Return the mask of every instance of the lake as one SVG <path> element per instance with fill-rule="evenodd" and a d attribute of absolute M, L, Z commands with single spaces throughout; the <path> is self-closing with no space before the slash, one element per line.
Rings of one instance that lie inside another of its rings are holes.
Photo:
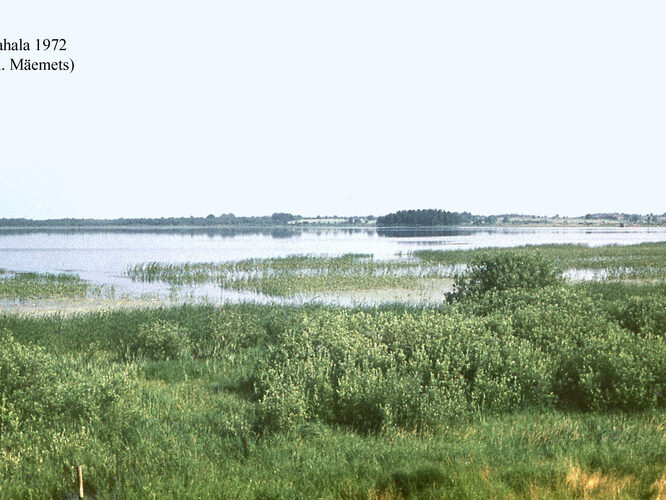
<path fill-rule="evenodd" d="M 244 259 L 286 256 L 295 254 L 338 255 L 349 253 L 370 253 L 377 259 L 396 259 L 418 249 L 468 249 L 484 247 L 507 247 L 531 244 L 579 243 L 596 246 L 600 245 L 666 241 L 666 228 L 567 228 L 557 227 L 463 228 L 439 229 L 268 229 L 102 230 L 0 230 L 0 267 L 10 271 L 25 272 L 74 273 L 95 284 L 113 285 L 121 294 L 168 293 L 168 287 L 154 283 L 134 283 L 124 275 L 128 266 L 151 261 L 173 263 L 234 261 Z M 219 289 L 209 287 L 200 289 L 199 293 L 219 295 Z"/>

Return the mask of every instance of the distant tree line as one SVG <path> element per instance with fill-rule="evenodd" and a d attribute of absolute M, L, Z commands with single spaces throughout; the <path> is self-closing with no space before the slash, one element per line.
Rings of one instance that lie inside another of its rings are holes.
<path fill-rule="evenodd" d="M 113 228 L 128 229 L 145 227 L 160 228 L 188 228 L 260 226 L 264 227 L 289 225 L 296 222 L 315 224 L 320 220 L 328 217 L 305 218 L 291 213 L 277 212 L 269 216 L 237 216 L 231 212 L 218 215 L 210 214 L 204 217 L 119 218 L 115 219 L 84 219 L 68 218 L 37 220 L 22 218 L 0 218 L 0 228 Z M 404 210 L 377 217 L 372 216 L 354 217 L 331 217 L 340 219 L 340 224 L 354 225 L 371 223 L 375 220 L 378 228 L 397 227 L 422 227 L 468 225 L 480 226 L 497 224 L 500 220 L 503 224 L 538 223 L 548 223 L 549 217 L 512 214 L 505 214 L 486 216 L 472 214 L 468 212 L 452 212 L 436 209 Z M 616 213 L 605 213 L 601 214 L 588 214 L 582 217 L 586 220 L 613 220 L 619 223 L 634 223 L 654 225 L 666 224 L 666 213 L 660 215 L 650 214 L 645 215 Z"/>
<path fill-rule="evenodd" d="M 589 213 L 584 216 L 584 220 L 621 220 L 633 222 L 654 222 L 666 218 L 666 213 L 659 215 L 651 213 L 643 215 L 641 214 L 613 213 L 597 213 L 591 214 Z"/>
<path fill-rule="evenodd" d="M 376 223 L 378 227 L 401 226 L 446 226 L 466 224 L 473 224 L 479 221 L 483 217 L 475 216 L 468 212 L 452 212 L 436 209 L 424 209 L 422 210 L 404 210 L 378 217 L 377 216 Z"/>
<path fill-rule="evenodd" d="M 291 221 L 301 219 L 301 216 L 287 213 L 275 213 L 269 216 L 237 217 L 232 213 L 217 215 L 210 214 L 205 217 L 193 217 L 131 218 L 103 219 L 80 219 L 70 218 L 39 220 L 20 218 L 6 218 L 0 219 L 0 227 L 40 228 L 45 227 L 62 227 L 73 228 L 84 227 L 88 228 L 157 226 L 172 227 L 232 226 L 267 226 L 284 225 Z"/>

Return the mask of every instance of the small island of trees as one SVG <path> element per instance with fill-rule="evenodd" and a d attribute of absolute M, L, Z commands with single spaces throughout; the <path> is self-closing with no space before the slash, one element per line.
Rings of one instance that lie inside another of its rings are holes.
<path fill-rule="evenodd" d="M 383 216 L 377 217 L 376 221 L 377 227 L 402 226 L 445 226 L 465 224 L 470 224 L 475 222 L 475 216 L 468 212 L 452 212 L 436 209 L 424 209 L 422 210 L 403 210 Z"/>

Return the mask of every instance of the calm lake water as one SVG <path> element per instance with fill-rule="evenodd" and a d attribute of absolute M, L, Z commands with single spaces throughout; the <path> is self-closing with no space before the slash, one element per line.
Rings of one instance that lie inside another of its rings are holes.
<path fill-rule="evenodd" d="M 0 230 L 0 268 L 20 272 L 31 271 L 57 273 L 65 272 L 74 273 L 94 283 L 112 285 L 120 292 L 135 293 L 164 293 L 164 285 L 133 283 L 123 274 L 130 265 L 152 261 L 175 263 L 232 261 L 250 258 L 276 257 L 295 254 L 334 255 L 349 253 L 370 253 L 377 259 L 391 259 L 418 249 L 469 249 L 483 247 L 508 247 L 529 244 L 560 243 L 581 243 L 596 246 L 600 245 L 666 241 L 666 228 L 458 228 L 431 230 L 319 229 L 240 230 L 96 230 L 92 231 L 78 230 Z"/>

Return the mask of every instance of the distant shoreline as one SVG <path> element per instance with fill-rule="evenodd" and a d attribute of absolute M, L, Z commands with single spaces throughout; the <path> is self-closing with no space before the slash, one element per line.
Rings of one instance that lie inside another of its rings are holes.
<path fill-rule="evenodd" d="M 89 225 L 13 226 L 0 226 L 0 232 L 23 231 L 96 231 L 100 232 L 109 231 L 208 231 L 269 231 L 282 230 L 289 231 L 312 230 L 340 230 L 344 229 L 389 231 L 398 230 L 414 230 L 471 229 L 531 228 L 615 228 L 620 229 L 643 228 L 666 228 L 666 224 L 631 224 L 614 222 L 584 222 L 563 222 L 557 223 L 545 222 L 543 223 L 514 223 L 496 224 L 429 226 L 391 226 L 361 225 L 312 224 L 290 225 L 209 225 L 205 226 L 199 225 L 188 226 L 184 225 L 165 226 L 155 225 L 130 225 L 126 226 L 118 225 L 109 226 Z"/>
<path fill-rule="evenodd" d="M 520 214 L 474 215 L 467 212 L 448 212 L 440 210 L 405 210 L 383 216 L 325 216 L 307 217 L 286 213 L 275 213 L 269 216 L 237 216 L 233 214 L 211 215 L 203 217 L 123 218 L 114 219 L 70 218 L 38 219 L 14 218 L 0 218 L 0 231 L 17 230 L 76 230 L 99 231 L 138 230 L 163 231 L 186 230 L 202 231 L 265 230 L 338 229 L 417 230 L 424 229 L 463 228 L 568 227 L 599 227 L 636 228 L 666 227 L 666 213 L 660 215 L 650 214 L 600 213 L 574 217 L 546 216 Z"/>

